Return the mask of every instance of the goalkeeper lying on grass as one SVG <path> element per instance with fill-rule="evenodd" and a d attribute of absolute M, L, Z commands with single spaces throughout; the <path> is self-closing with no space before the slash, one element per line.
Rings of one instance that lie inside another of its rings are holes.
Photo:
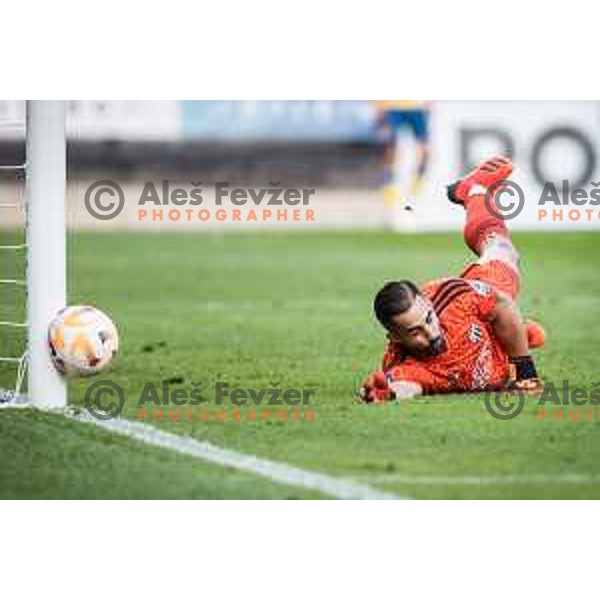
<path fill-rule="evenodd" d="M 537 323 L 523 321 L 516 303 L 520 282 L 518 255 L 512 243 L 504 220 L 493 215 L 485 205 L 486 190 L 512 174 L 512 163 L 504 157 L 496 157 L 483 163 L 468 175 L 448 188 L 448 196 L 452 202 L 463 205 L 466 211 L 465 242 L 480 257 L 457 277 L 433 281 L 420 288 L 408 280 L 389 282 L 377 294 L 373 303 L 376 317 L 387 331 L 389 341 L 383 361 L 383 368 L 370 376 L 363 384 L 359 395 L 365 403 L 378 403 L 428 394 L 473 391 L 508 387 L 530 393 L 540 393 L 543 387 L 529 349 L 543 346 L 545 333 Z M 498 199 L 495 193 L 489 201 L 493 205 Z"/>

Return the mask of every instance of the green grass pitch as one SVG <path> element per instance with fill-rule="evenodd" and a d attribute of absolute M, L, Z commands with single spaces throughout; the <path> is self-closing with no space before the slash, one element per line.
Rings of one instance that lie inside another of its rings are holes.
<path fill-rule="evenodd" d="M 417 498 L 599 498 L 600 490 L 600 419 L 571 421 L 537 420 L 535 400 L 529 400 L 523 413 L 512 421 L 497 421 L 486 412 L 482 395 L 438 396 L 385 406 L 362 406 L 354 400 L 361 377 L 379 364 L 384 338 L 371 313 L 371 297 L 385 279 L 407 277 L 421 281 L 456 273 L 471 259 L 459 234 L 400 236 L 379 233 L 318 231 L 286 233 L 75 233 L 68 236 L 70 303 L 94 304 L 112 315 L 121 333 L 121 354 L 108 376 L 123 388 L 127 398 L 123 417 L 135 420 L 144 382 L 172 379 L 183 389 L 201 380 L 206 411 L 216 409 L 210 390 L 218 379 L 245 387 L 264 388 L 276 380 L 283 387 L 315 387 L 314 421 L 205 421 L 154 422 L 169 431 L 320 472 L 347 477 L 399 494 Z M 142 445 L 91 426 L 28 410 L 0 409 L 0 497 L 305 498 L 316 494 Z M 537 318 L 548 330 L 548 346 L 536 355 L 544 379 L 558 381 L 568 377 L 572 385 L 589 389 L 600 377 L 600 280 L 598 276 L 599 233 L 514 235 L 523 258 L 524 286 L 521 304 L 524 314 Z M 2 288 L 0 321 L 20 315 L 23 299 Z M 0 354 L 19 352 L 23 339 L 5 329 L 0 332 Z M 81 406 L 90 379 L 70 382 L 70 403 Z M 2 278 L 20 274 L 13 257 L 1 256 Z M 0 366 L 0 388 L 11 384 L 15 369 Z M 3 243 L 18 239 L 17 233 L 3 231 Z M 251 408 L 240 409 L 244 418 Z"/>

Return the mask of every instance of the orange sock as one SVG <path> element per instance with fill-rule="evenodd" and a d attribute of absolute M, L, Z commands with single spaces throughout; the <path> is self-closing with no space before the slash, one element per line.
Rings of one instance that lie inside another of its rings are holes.
<path fill-rule="evenodd" d="M 483 249 L 483 244 L 490 234 L 494 233 L 505 237 L 510 238 L 505 222 L 494 215 L 487 208 L 484 195 L 468 196 L 464 201 L 466 213 L 466 223 L 463 232 L 465 241 L 469 248 L 479 256 Z"/>

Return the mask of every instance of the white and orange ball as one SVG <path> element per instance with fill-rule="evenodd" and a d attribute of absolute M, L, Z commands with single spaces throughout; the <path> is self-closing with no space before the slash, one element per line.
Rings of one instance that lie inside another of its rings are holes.
<path fill-rule="evenodd" d="M 97 308 L 89 306 L 70 306 L 61 310 L 51 321 L 48 331 L 48 338 L 52 359 L 57 369 L 63 374 L 73 376 L 89 376 L 105 371 L 118 352 L 119 339 L 116 327 L 110 318 Z"/>

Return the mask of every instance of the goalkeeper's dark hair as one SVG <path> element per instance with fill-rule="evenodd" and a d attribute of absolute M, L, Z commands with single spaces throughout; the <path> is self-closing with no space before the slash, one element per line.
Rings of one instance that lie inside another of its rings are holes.
<path fill-rule="evenodd" d="M 389 282 L 384 285 L 375 296 L 373 306 L 375 314 L 379 322 L 388 330 L 392 327 L 392 318 L 397 315 L 405 312 L 411 307 L 414 300 L 420 293 L 418 287 L 410 281 L 406 280 Z"/>

